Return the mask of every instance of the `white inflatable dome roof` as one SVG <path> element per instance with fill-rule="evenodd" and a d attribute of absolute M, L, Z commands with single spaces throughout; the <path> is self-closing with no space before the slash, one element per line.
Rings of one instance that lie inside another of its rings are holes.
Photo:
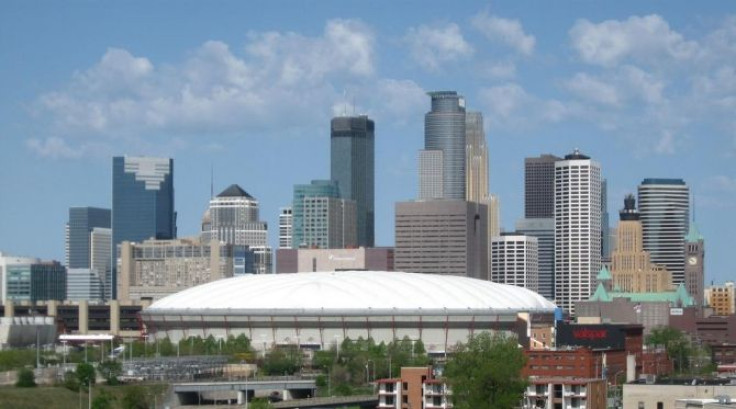
<path fill-rule="evenodd" d="M 492 310 L 515 311 L 552 311 L 557 307 L 537 293 L 523 288 L 465 277 L 376 271 L 346 271 L 285 274 L 250 275 L 224 279 L 187 289 L 154 302 L 147 310 L 154 313 L 175 310 L 236 310 L 240 312 L 251 310 L 265 311 L 294 310 L 348 311 L 375 310 Z"/>

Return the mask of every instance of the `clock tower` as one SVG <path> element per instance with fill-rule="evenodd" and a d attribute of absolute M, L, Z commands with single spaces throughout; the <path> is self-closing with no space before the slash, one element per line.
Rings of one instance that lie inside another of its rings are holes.
<path fill-rule="evenodd" d="M 684 283 L 689 294 L 694 298 L 696 305 L 703 306 L 704 290 L 704 258 L 705 254 L 704 247 L 704 239 L 697 229 L 693 221 L 690 225 L 689 233 L 685 236 L 684 245 L 685 260 Z"/>

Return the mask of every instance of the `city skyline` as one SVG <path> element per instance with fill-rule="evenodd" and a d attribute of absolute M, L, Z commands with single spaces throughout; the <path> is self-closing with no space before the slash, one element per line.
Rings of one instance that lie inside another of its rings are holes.
<path fill-rule="evenodd" d="M 417 197 L 416 152 L 423 147 L 423 123 L 428 91 L 455 90 L 484 116 L 490 158 L 491 190 L 502 201 L 501 224 L 508 232 L 523 215 L 523 159 L 548 153 L 561 156 L 577 147 L 600 163 L 608 183 L 608 212 L 618 212 L 622 198 L 646 178 L 683 178 L 695 200 L 696 222 L 708 245 L 706 281 L 723 282 L 732 276 L 728 245 L 736 219 L 736 182 L 732 164 L 736 151 L 733 109 L 736 19 L 725 2 L 648 4 L 626 2 L 614 5 L 577 4 L 567 9 L 550 4 L 469 2 L 451 7 L 443 3 L 403 3 L 396 9 L 356 3 L 347 12 L 335 2 L 323 2 L 309 7 L 291 3 L 298 13 L 281 14 L 284 3 L 254 5 L 225 2 L 219 10 L 191 3 L 172 11 L 171 2 L 145 6 L 141 3 L 115 4 L 109 9 L 97 4 L 37 5 L 20 3 L 4 3 L 0 21 L 3 39 L 0 56 L 11 63 L 0 68 L 0 86 L 7 91 L 0 99 L 0 159 L 7 170 L 0 173 L 0 186 L 24 199 L 1 201 L 0 251 L 14 255 L 64 260 L 64 227 L 69 206 L 112 208 L 110 157 L 124 155 L 161 156 L 176 160 L 175 199 L 179 237 L 196 235 L 209 200 L 211 168 L 217 192 L 235 182 L 260 199 L 262 220 L 268 221 L 270 246 L 276 247 L 279 207 L 290 204 L 293 185 L 329 175 L 330 118 L 343 112 L 367 115 L 376 122 L 376 245 L 393 245 L 393 203 Z M 621 40 L 617 49 L 599 40 L 614 37 Z"/>

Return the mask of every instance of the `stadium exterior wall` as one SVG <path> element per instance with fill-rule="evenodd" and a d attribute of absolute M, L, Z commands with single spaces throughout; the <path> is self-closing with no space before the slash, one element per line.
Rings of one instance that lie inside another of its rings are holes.
<path fill-rule="evenodd" d="M 440 353 L 451 350 L 459 342 L 466 342 L 469 336 L 481 331 L 501 331 L 517 335 L 522 345 L 528 346 L 528 329 L 531 324 L 514 312 L 506 313 L 475 312 L 442 310 L 436 311 L 418 311 L 414 313 L 390 311 L 371 311 L 370 313 L 346 311 L 342 314 L 322 315 L 315 311 L 295 311 L 291 313 L 280 311 L 277 315 L 266 312 L 243 311 L 191 310 L 184 313 L 171 313 L 159 314 L 144 310 L 140 315 L 151 340 L 167 338 L 175 342 L 193 336 L 223 338 L 244 334 L 250 339 L 253 347 L 260 352 L 278 345 L 298 345 L 305 348 L 328 349 L 346 339 L 371 338 L 377 343 L 404 339 L 421 340 L 429 353 Z"/>

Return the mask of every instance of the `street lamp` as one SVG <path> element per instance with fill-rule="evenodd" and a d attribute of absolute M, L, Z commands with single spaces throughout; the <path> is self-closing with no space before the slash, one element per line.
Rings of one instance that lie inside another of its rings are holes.
<path fill-rule="evenodd" d="M 369 359 L 369 360 L 366 361 L 366 369 L 367 375 L 370 375 L 369 368 L 369 363 L 372 364 L 373 374 L 373 378 L 375 381 L 375 362 Z M 367 383 L 371 382 L 370 381 L 370 376 L 368 376 L 367 379 Z"/>
<path fill-rule="evenodd" d="M 63 348 L 63 372 L 67 371 L 66 370 L 66 359 L 67 351 L 66 346 L 68 341 L 64 340 L 62 340 Z"/>
<path fill-rule="evenodd" d="M 335 343 L 335 361 L 337 362 L 339 358 L 339 345 L 338 340 L 339 336 L 338 335 L 334 335 Z"/>

